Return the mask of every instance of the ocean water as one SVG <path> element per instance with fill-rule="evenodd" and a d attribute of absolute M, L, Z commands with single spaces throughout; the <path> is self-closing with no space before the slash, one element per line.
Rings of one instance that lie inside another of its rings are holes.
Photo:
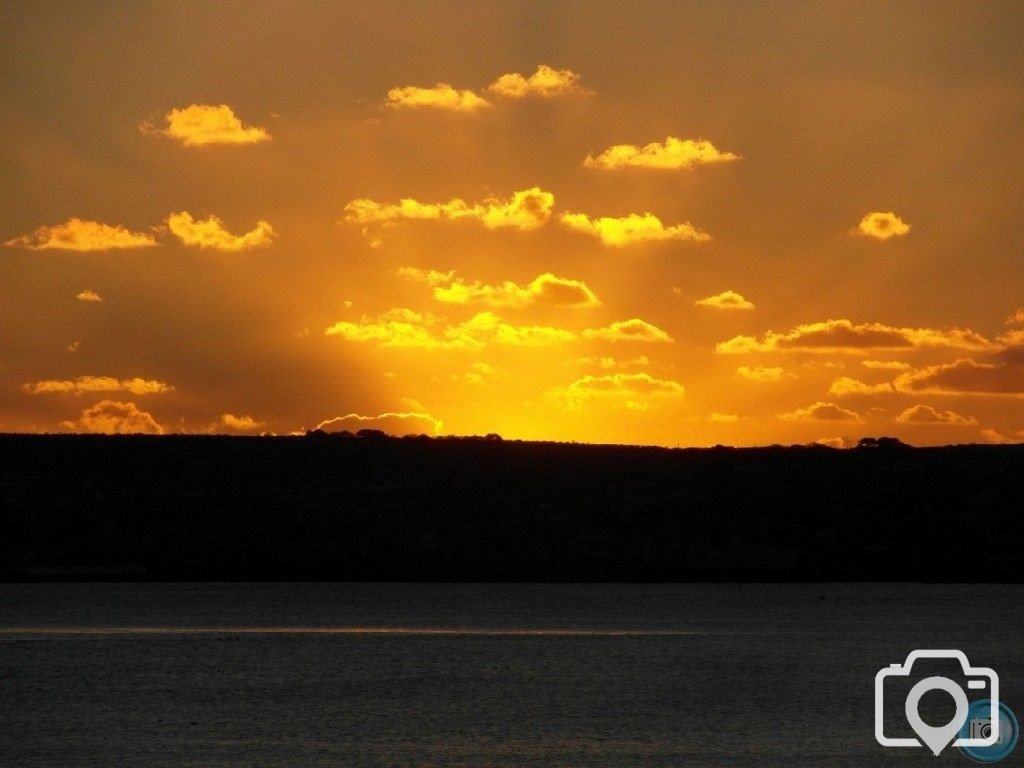
<path fill-rule="evenodd" d="M 874 677 L 879 668 L 902 660 L 913 648 L 956 648 L 999 673 L 1004 701 L 1024 712 L 1024 587 L 983 585 L 735 585 L 38 584 L 0 586 L 0 766 L 179 768 L 186 765 L 219 768 L 362 766 L 708 766 L 882 766 L 971 764 L 952 747 L 937 758 L 924 749 L 883 749 L 874 741 Z M 945 703 L 927 696 L 921 708 L 941 720 Z M 886 702 L 896 730 L 903 710 Z M 1004 764 L 1020 764 L 1023 747 Z"/>

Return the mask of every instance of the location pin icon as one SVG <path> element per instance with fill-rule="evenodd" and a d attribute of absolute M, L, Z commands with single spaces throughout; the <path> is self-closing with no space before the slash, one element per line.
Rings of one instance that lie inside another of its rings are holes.
<path fill-rule="evenodd" d="M 968 703 L 966 695 L 961 687 L 948 678 L 935 676 L 921 680 L 911 690 L 905 703 L 905 714 L 908 722 L 922 742 L 937 756 L 958 734 L 967 716 L 968 710 Z M 952 720 L 944 726 L 934 727 L 924 722 L 918 712 L 919 703 L 924 694 L 932 690 L 943 690 L 951 695 L 955 703 L 956 711 Z"/>

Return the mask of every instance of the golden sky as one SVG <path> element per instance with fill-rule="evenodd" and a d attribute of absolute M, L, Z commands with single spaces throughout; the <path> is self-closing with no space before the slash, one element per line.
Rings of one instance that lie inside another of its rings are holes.
<path fill-rule="evenodd" d="M 388 3 L 53 3 L 18 2 L 0 12 L 0 431 L 287 433 L 317 427 L 566 440 L 684 445 L 793 443 L 887 434 L 918 444 L 1024 440 L 1024 10 L 1015 3 Z"/>

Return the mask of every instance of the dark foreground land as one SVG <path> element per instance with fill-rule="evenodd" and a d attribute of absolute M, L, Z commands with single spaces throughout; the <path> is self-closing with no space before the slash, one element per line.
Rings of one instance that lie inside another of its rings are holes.
<path fill-rule="evenodd" d="M 818 447 L 681 449 L 512 442 L 496 440 L 313 436 L 301 437 L 0 436 L 0 580 L 106 579 L 203 580 L 585 580 L 589 581 L 842 580 L 1024 581 L 1024 446 L 964 446 L 928 449 L 882 446 L 840 451 Z"/>

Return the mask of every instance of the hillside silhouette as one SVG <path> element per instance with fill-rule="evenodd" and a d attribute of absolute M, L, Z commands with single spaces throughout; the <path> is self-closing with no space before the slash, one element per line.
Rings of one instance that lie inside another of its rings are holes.
<path fill-rule="evenodd" d="M 0 578 L 7 580 L 112 579 L 195 580 L 527 580 L 531 581 L 874 580 L 1021 581 L 1024 555 L 1024 446 L 966 446 L 912 449 L 892 439 L 869 439 L 849 451 L 816 446 L 686 449 L 503 441 L 496 434 L 482 438 L 393 438 L 366 430 L 358 435 L 314 433 L 298 437 L 0 435 Z"/>

